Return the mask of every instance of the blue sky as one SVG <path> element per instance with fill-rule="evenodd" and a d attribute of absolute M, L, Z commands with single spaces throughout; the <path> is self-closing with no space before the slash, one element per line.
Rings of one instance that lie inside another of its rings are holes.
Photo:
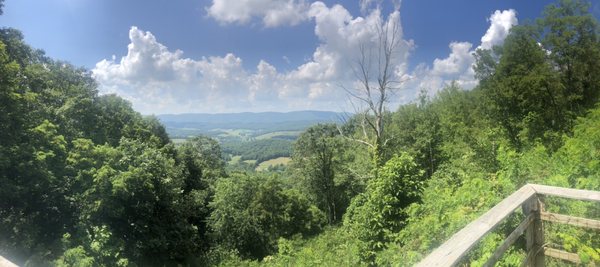
<path fill-rule="evenodd" d="M 369 38 L 368 25 L 396 20 L 401 24 L 403 42 L 397 59 L 398 75 L 411 77 L 391 105 L 409 102 L 420 88 L 434 92 L 450 80 L 458 80 L 467 89 L 477 85 L 470 70 L 472 49 L 486 45 L 481 38 L 487 34 L 490 44 L 500 44 L 511 26 L 538 17 L 545 6 L 553 1 L 448 0 L 360 1 L 256 0 L 243 1 L 233 0 L 130 1 L 108 0 L 101 1 L 85 0 L 6 0 L 0 26 L 20 29 L 31 46 L 45 50 L 49 56 L 92 69 L 101 93 L 116 93 L 132 101 L 134 107 L 143 113 L 222 112 L 313 109 L 342 110 L 349 108 L 343 87 L 351 87 L 353 83 L 348 66 L 356 52 L 352 38 Z M 600 18 L 600 4 L 595 1 L 591 11 Z"/>

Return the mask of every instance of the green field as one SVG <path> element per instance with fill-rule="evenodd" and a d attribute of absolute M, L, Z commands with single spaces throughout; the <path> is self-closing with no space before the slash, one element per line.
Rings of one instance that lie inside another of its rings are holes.
<path fill-rule="evenodd" d="M 246 138 L 252 135 L 254 132 L 253 130 L 241 129 L 214 129 L 210 131 L 213 132 L 219 132 L 218 136 L 221 137 L 233 137 Z"/>
<path fill-rule="evenodd" d="M 255 170 L 258 171 L 262 171 L 267 169 L 268 167 L 281 164 L 286 165 L 291 161 L 291 158 L 289 157 L 280 157 L 273 159 L 262 162 L 257 166 Z"/>
<path fill-rule="evenodd" d="M 241 158 L 241 156 L 239 155 L 235 155 L 237 156 L 232 156 L 229 162 L 227 163 L 230 164 L 236 164 L 240 162 Z"/>
<path fill-rule="evenodd" d="M 256 140 L 269 139 L 274 138 L 280 136 L 297 136 L 301 134 L 303 132 L 301 131 L 275 131 L 277 132 L 272 132 L 260 135 L 255 137 Z"/>

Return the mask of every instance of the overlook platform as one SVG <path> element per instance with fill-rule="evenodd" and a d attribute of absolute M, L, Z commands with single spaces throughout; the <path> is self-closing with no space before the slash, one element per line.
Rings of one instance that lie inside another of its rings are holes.
<path fill-rule="evenodd" d="M 525 217 L 512 232 L 504 240 L 483 266 L 493 266 L 512 245 L 517 241 L 520 236 L 525 235 L 527 255 L 521 266 L 544 266 L 546 261 L 545 256 L 574 264 L 582 264 L 578 254 L 550 247 L 545 243 L 544 234 L 544 224 L 547 222 L 570 225 L 600 232 L 600 221 L 596 220 L 548 212 L 544 208 L 544 197 L 556 197 L 576 200 L 600 202 L 600 192 L 596 191 L 582 190 L 532 184 L 527 184 L 503 200 L 480 217 L 463 228 L 421 261 L 417 266 L 455 266 L 461 264 L 471 249 L 487 234 L 492 231 L 520 207 Z"/>

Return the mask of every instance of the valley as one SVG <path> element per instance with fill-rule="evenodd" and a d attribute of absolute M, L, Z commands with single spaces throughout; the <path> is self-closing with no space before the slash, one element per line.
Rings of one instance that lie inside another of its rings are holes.
<path fill-rule="evenodd" d="M 175 144 L 180 144 L 193 137 L 201 135 L 211 137 L 219 142 L 223 150 L 223 156 L 229 170 L 253 170 L 257 171 L 274 170 L 282 170 L 291 159 L 293 143 L 304 130 L 319 123 L 340 123 L 353 114 L 348 113 L 324 111 L 295 111 L 293 112 L 232 113 L 212 114 L 201 113 L 189 114 L 172 114 L 158 115 L 157 117 L 165 126 L 168 135 Z"/>

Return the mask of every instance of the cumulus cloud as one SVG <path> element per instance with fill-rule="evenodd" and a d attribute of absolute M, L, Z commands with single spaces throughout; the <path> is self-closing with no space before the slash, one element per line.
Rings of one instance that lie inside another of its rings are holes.
<path fill-rule="evenodd" d="M 400 23 L 400 13 L 396 10 L 385 19 L 377 8 L 364 17 L 354 17 L 341 5 L 327 6 L 321 2 L 315 2 L 308 7 L 306 16 L 315 21 L 315 33 L 319 40 L 319 44 L 308 61 L 289 71 L 280 71 L 273 65 L 262 59 L 254 69 L 245 69 L 242 65 L 242 59 L 231 53 L 223 56 L 204 57 L 197 60 L 184 57 L 183 52 L 178 50 L 172 51 L 159 42 L 153 34 L 133 27 L 129 31 L 130 44 L 126 55 L 118 60 L 114 58 L 98 62 L 93 70 L 93 77 L 99 82 L 101 93 L 117 93 L 131 101 L 136 109 L 144 113 L 219 112 L 314 109 L 346 109 L 340 101 L 345 98 L 345 91 L 340 88 L 344 85 L 351 85 L 354 80 L 352 66 L 361 45 L 374 46 L 377 40 L 377 26 L 386 23 Z M 395 73 L 400 76 L 405 74 L 409 51 L 413 46 L 412 41 L 401 40 L 398 53 L 394 58 Z M 401 27 L 398 38 L 402 38 Z M 288 1 L 287 4 L 299 2 Z M 254 15 L 250 14 L 247 19 Z"/>
<path fill-rule="evenodd" d="M 460 86 L 465 89 L 471 89 L 479 83 L 474 76 L 475 74 L 472 67 L 475 62 L 474 53 L 476 49 L 490 49 L 494 46 L 502 44 L 513 26 L 518 24 L 515 10 L 510 9 L 502 11 L 496 10 L 488 19 L 490 25 L 486 32 L 481 39 L 481 44 L 475 48 L 468 42 L 453 42 L 449 44 L 450 54 L 446 58 L 434 60 L 431 67 L 424 64 L 418 65 L 410 76 L 414 78 L 405 86 L 411 90 L 413 97 L 417 95 L 420 90 L 425 90 L 431 95 L 438 91 L 451 82 L 454 81 Z"/>
<path fill-rule="evenodd" d="M 305 20 L 313 20 L 315 24 L 314 33 L 320 41 L 309 60 L 289 71 L 282 71 L 263 59 L 254 68 L 244 68 L 242 59 L 232 53 L 195 59 L 185 57 L 183 51 L 170 49 L 159 42 L 152 33 L 133 27 L 129 30 L 129 43 L 127 53 L 119 59 L 115 57 L 98 62 L 92 71 L 102 93 L 116 93 L 131 101 L 136 109 L 145 114 L 156 113 L 266 111 L 270 110 L 285 111 L 302 109 L 339 110 L 353 110 L 342 100 L 347 98 L 347 94 L 341 87 L 351 88 L 356 80 L 353 70 L 361 46 L 376 47 L 378 37 L 377 28 L 383 25 L 400 24 L 400 10 L 396 10 L 384 17 L 378 8 L 371 9 L 366 15 L 355 17 L 341 5 L 328 6 L 320 1 L 309 5 L 300 0 L 279 1 L 268 0 L 235 1 L 215 0 L 207 10 L 212 17 L 224 23 L 246 23 L 255 18 L 261 18 L 265 26 L 290 25 Z M 436 59 L 430 64 L 421 64 L 409 73 L 407 69 L 408 56 L 414 47 L 413 41 L 404 39 L 401 26 L 398 32 L 399 48 L 393 59 L 394 74 L 396 79 L 411 78 L 403 85 L 406 90 L 395 96 L 392 106 L 412 100 L 422 88 L 433 93 L 454 80 L 467 89 L 477 85 L 472 66 L 474 62 L 473 51 L 477 48 L 486 48 L 501 44 L 512 26 L 517 23 L 515 10 L 495 11 L 488 19 L 490 26 L 481 39 L 481 44 L 476 47 L 468 42 L 451 42 L 448 57 Z M 285 12 L 298 12 L 295 16 Z M 368 4 L 377 1 L 364 1 Z"/>
<path fill-rule="evenodd" d="M 237 98 L 245 96 L 237 89 L 246 87 L 248 75 L 242 66 L 242 60 L 231 53 L 221 57 L 211 57 L 194 60 L 183 57 L 183 52 L 178 50 L 172 52 L 165 46 L 158 42 L 150 32 L 141 31 L 136 27 L 132 27 L 129 32 L 130 43 L 127 54 L 121 58 L 118 63 L 115 59 L 99 61 L 91 72 L 100 85 L 101 91 L 105 93 L 117 93 L 132 101 L 136 108 L 145 113 L 151 113 L 155 110 L 173 110 L 178 113 L 206 103 L 214 103 L 217 109 L 223 108 L 223 97 L 227 96 Z M 203 102 L 184 101 L 187 99 L 203 99 Z M 248 104 L 243 100 L 236 104 Z"/>
<path fill-rule="evenodd" d="M 497 10 L 492 14 L 488 20 L 491 24 L 485 34 L 481 39 L 481 43 L 480 48 L 485 49 L 490 49 L 496 45 L 500 45 L 509 33 L 510 28 L 518 23 L 515 10 L 511 9 L 502 11 Z"/>
<path fill-rule="evenodd" d="M 443 59 L 434 59 L 432 73 L 439 76 L 449 76 L 458 74 L 462 73 L 467 70 L 473 61 L 471 53 L 472 44 L 468 42 L 452 42 L 449 46 L 451 50 L 450 54 L 447 58 Z"/>
<path fill-rule="evenodd" d="M 263 23 L 267 27 L 274 27 L 282 25 L 295 25 L 303 21 L 308 19 L 307 13 L 309 5 L 306 1 L 302 0 L 249 0 L 245 1 L 233 0 L 213 0 L 211 6 L 206 9 L 209 16 L 220 22 L 225 24 L 234 23 L 244 24 L 250 22 L 254 18 L 261 18 Z"/>

